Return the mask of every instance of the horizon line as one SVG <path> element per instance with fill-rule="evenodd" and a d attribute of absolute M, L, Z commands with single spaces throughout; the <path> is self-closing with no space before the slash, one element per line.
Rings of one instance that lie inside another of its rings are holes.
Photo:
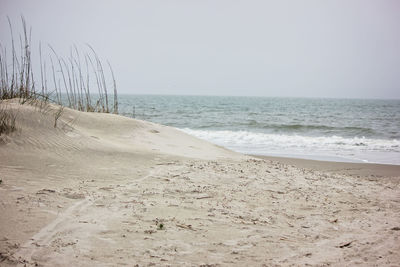
<path fill-rule="evenodd" d="M 375 97 L 343 97 L 321 96 L 277 96 L 255 95 L 223 95 L 201 94 L 178 94 L 156 93 L 118 93 L 118 95 L 127 95 L 150 96 L 183 96 L 206 97 L 249 97 L 272 98 L 295 98 L 318 99 L 338 99 L 361 100 L 400 100 L 400 96 L 398 99 L 397 97 L 393 98 Z"/>

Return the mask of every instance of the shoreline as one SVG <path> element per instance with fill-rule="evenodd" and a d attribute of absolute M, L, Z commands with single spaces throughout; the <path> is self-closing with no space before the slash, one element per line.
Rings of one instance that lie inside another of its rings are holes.
<path fill-rule="evenodd" d="M 340 174 L 351 176 L 355 176 L 371 178 L 375 177 L 378 178 L 400 178 L 400 165 L 387 164 L 371 163 L 340 162 L 309 159 L 294 158 L 286 157 L 267 156 L 255 155 L 250 154 L 250 156 L 266 160 L 275 161 L 286 165 L 290 165 L 294 166 L 298 168 L 311 169 L 315 171 L 319 171 Z"/>

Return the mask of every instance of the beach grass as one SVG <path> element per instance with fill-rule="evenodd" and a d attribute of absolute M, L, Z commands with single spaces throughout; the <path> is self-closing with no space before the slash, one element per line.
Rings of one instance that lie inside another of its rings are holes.
<path fill-rule="evenodd" d="M 107 62 L 109 71 L 107 76 L 102 61 L 92 46 L 87 45 L 88 52 L 80 52 L 76 45 L 72 46 L 68 57 L 63 57 L 58 54 L 54 48 L 49 45 L 47 47 L 48 57 L 43 57 L 44 51 L 43 46 L 39 42 L 38 56 L 39 60 L 39 64 L 34 64 L 33 60 L 32 41 L 32 29 L 28 27 L 24 17 L 21 17 L 22 27 L 22 33 L 15 38 L 12 24 L 10 19 L 8 19 L 11 41 L 11 48 L 0 44 L 0 100 L 4 100 L 18 98 L 21 104 L 30 103 L 37 100 L 47 103 L 53 103 L 70 108 L 86 112 L 118 113 L 118 103 L 116 83 L 113 70 L 110 63 Z M 4 122 L 10 122 L 9 118 L 4 115 Z M 33 66 L 39 66 L 35 70 Z M 114 92 L 109 95 L 109 91 Z M 109 100 L 113 97 L 113 101 Z M 5 111 L 3 108 L 3 115 Z"/>
<path fill-rule="evenodd" d="M 16 113 L 9 110 L 4 106 L 1 104 L 1 100 L 0 103 L 0 136 L 4 134 L 7 134 L 12 132 L 16 130 L 16 119 L 17 115 Z"/>

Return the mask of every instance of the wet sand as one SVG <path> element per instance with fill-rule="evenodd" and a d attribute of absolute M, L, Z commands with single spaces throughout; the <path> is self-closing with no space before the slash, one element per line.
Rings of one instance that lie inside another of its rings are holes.
<path fill-rule="evenodd" d="M 255 157 L 268 160 L 279 162 L 287 165 L 291 165 L 300 168 L 311 169 L 313 170 L 346 175 L 359 177 L 374 178 L 372 177 L 381 178 L 394 178 L 399 179 L 400 175 L 400 165 L 379 164 L 369 163 L 357 163 L 339 162 L 323 161 L 313 160 L 294 158 L 280 157 L 262 156 L 253 156 Z"/>

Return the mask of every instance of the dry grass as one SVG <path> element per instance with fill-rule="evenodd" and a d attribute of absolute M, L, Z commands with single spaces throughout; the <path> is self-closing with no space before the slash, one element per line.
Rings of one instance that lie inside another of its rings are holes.
<path fill-rule="evenodd" d="M 13 112 L 14 111 L 7 109 L 0 101 L 0 136 L 14 132 L 16 129 L 16 122 L 17 114 Z"/>
<path fill-rule="evenodd" d="M 0 100 L 19 98 L 22 104 L 35 102 L 38 100 L 46 103 L 50 102 L 81 111 L 94 112 L 118 113 L 118 104 L 116 84 L 113 71 L 109 63 L 109 73 L 111 77 L 109 83 L 105 73 L 102 62 L 92 47 L 88 45 L 88 52 L 81 54 L 75 45 L 71 49 L 69 57 L 65 58 L 61 57 L 51 46 L 48 46 L 47 53 L 43 53 L 42 45 L 39 43 L 39 62 L 40 69 L 34 74 L 33 67 L 31 46 L 31 34 L 32 30 L 28 28 L 25 20 L 22 16 L 22 34 L 18 35 L 19 47 L 15 41 L 12 23 L 8 19 L 11 39 L 11 50 L 0 44 Z M 113 94 L 109 95 L 109 87 L 112 88 Z M 42 54 L 49 54 L 48 58 L 44 58 Z M 92 94 L 92 90 L 96 90 L 96 94 Z M 114 101 L 109 101 L 112 96 Z"/>

